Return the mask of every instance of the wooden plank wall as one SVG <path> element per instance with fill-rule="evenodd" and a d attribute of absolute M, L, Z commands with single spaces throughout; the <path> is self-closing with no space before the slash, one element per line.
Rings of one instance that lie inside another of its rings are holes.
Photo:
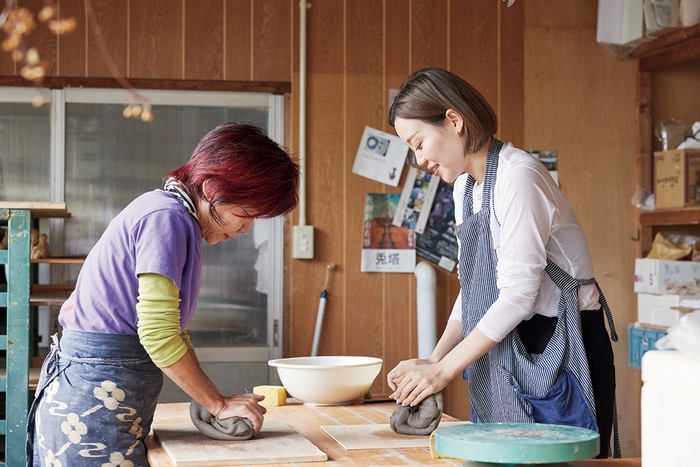
<path fill-rule="evenodd" d="M 291 260 L 290 264 L 289 311 L 285 347 L 285 355 L 304 355 L 311 351 L 318 301 L 329 262 L 337 265 L 330 275 L 329 292 L 319 350 L 320 354 L 376 355 L 385 359 L 384 369 L 372 389 L 374 393 L 389 393 L 384 376 L 399 360 L 416 356 L 415 279 L 412 274 L 370 274 L 359 272 L 364 197 L 367 192 L 400 192 L 401 186 L 395 188 L 352 174 L 351 169 L 363 129 L 366 125 L 391 132 L 387 124 L 389 91 L 399 86 L 411 71 L 430 65 L 452 69 L 475 82 L 499 113 L 511 117 L 502 119 L 500 137 L 522 144 L 523 131 L 522 112 L 523 103 L 522 58 L 523 4 L 508 9 L 499 1 L 454 1 L 354 0 L 345 2 L 314 2 L 308 13 L 308 200 L 308 223 L 315 227 L 316 251 L 314 261 Z M 437 294 L 438 330 L 443 329 L 458 290 L 457 275 L 436 269 L 438 279 Z M 468 403 L 464 381 L 456 381 L 446 391 L 448 412 L 462 418 L 468 418 Z"/>
<path fill-rule="evenodd" d="M 639 455 L 639 375 L 627 366 L 626 324 L 634 320 L 635 298 L 632 292 L 634 211 L 629 201 L 634 188 L 634 75 L 635 61 L 615 61 L 595 43 L 596 0 L 565 2 L 554 0 L 516 0 L 511 8 L 499 0 L 314 0 L 308 12 L 307 164 L 307 222 L 315 227 L 315 259 L 293 261 L 288 238 L 285 262 L 285 301 L 284 356 L 304 355 L 310 353 L 319 295 L 329 262 L 337 265 L 330 275 L 329 296 L 319 354 L 371 354 L 385 359 L 385 367 L 371 391 L 386 394 L 385 373 L 399 361 L 416 355 L 415 280 L 411 274 L 360 274 L 359 257 L 364 193 L 401 191 L 350 173 L 354 157 L 364 125 L 391 131 L 386 123 L 389 91 L 398 87 L 410 72 L 426 66 L 447 67 L 475 85 L 495 108 L 501 121 L 498 137 L 526 149 L 559 149 L 562 187 L 573 204 L 588 237 L 598 277 L 615 314 L 621 339 L 616 348 L 619 387 L 618 396 L 625 456 Z M 136 79 L 292 82 L 292 94 L 287 96 L 287 147 L 298 149 L 298 0 L 90 0 L 112 58 L 125 77 Z M 40 25 L 28 39 L 48 62 L 50 77 L 100 78 L 110 76 L 93 36 L 92 26 L 82 0 L 57 0 L 63 13 L 77 17 L 79 26 L 72 35 L 55 38 Z M 458 289 L 456 275 L 437 269 L 438 331 L 443 328 Z M 469 419 L 465 382 L 456 381 L 446 389 L 446 412 L 463 419 Z M 18 75 L 17 67 L 4 52 L 0 57 L 0 78 Z M 37 13 L 44 0 L 19 0 L 20 4 Z M 288 218 L 288 233 L 297 220 L 296 213 Z"/>
<path fill-rule="evenodd" d="M 594 263 L 595 275 L 613 312 L 619 339 L 613 346 L 616 359 L 618 413 L 623 457 L 640 456 L 640 372 L 627 365 L 628 348 L 627 325 L 636 321 L 636 296 L 633 291 L 636 226 L 635 219 L 636 211 L 631 204 L 636 182 L 636 60 L 617 60 L 596 42 L 597 1 L 561 2 L 550 0 L 527 0 L 525 46 L 525 140 L 528 149 L 557 149 L 559 156 L 559 173 L 562 189 L 570 201 L 585 232 Z"/>

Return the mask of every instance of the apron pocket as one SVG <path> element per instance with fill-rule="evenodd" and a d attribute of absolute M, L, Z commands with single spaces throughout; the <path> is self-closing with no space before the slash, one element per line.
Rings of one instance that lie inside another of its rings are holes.
<path fill-rule="evenodd" d="M 531 415 L 535 423 L 543 423 L 582 427 L 598 432 L 598 427 L 595 415 L 587 400 L 585 395 L 573 373 L 565 368 L 560 374 L 551 389 L 544 396 L 535 396 L 517 390 L 518 394 L 527 402 L 531 410 Z"/>

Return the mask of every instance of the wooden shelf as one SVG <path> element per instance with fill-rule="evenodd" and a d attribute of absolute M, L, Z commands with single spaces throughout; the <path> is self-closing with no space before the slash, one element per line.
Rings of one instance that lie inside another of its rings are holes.
<path fill-rule="evenodd" d="M 630 55 L 631 58 L 640 58 L 670 47 L 674 46 L 685 41 L 696 37 L 700 37 L 700 24 L 698 24 L 693 26 L 677 29 L 654 39 L 648 42 L 641 44 L 634 49 Z"/>
<path fill-rule="evenodd" d="M 41 368 L 29 367 L 28 389 L 33 391 L 37 389 L 38 382 L 40 374 Z M 0 368 L 0 379 L 6 377 L 6 368 Z"/>
<path fill-rule="evenodd" d="M 635 48 L 630 55 L 630 58 L 639 58 L 639 70 L 643 72 L 658 70 L 679 63 L 697 59 L 700 54 L 700 24 L 693 26 L 676 30 L 653 40 L 642 44 Z"/>
<path fill-rule="evenodd" d="M 660 226 L 683 225 L 700 225 L 700 207 L 695 206 L 691 207 L 681 208 L 659 209 L 650 211 L 639 210 L 639 216 L 641 226 Z"/>
<path fill-rule="evenodd" d="M 68 298 L 74 289 L 75 285 L 37 284 L 33 284 L 30 296 L 30 306 L 61 306 Z"/>
<path fill-rule="evenodd" d="M 697 76 L 697 66 L 696 62 L 700 61 L 700 24 L 694 26 L 678 29 L 636 47 L 629 57 L 639 59 L 638 66 L 636 107 L 638 128 L 637 138 L 639 153 L 637 164 L 637 185 L 649 189 L 653 189 L 654 113 L 659 118 L 667 114 L 671 105 L 681 105 L 681 112 L 692 114 L 692 109 L 697 107 L 696 101 L 683 102 L 676 93 L 671 93 L 672 101 L 664 106 L 660 96 L 665 96 L 662 91 L 668 92 L 668 83 L 674 83 L 667 75 L 682 76 L 689 72 Z M 658 233 L 678 233 L 684 235 L 697 235 L 700 230 L 700 206 L 693 207 L 651 210 L 638 210 L 637 257 L 645 257 L 651 249 L 654 236 Z M 657 81 L 653 78 L 666 75 L 666 80 Z M 662 108 L 653 110 L 654 104 Z M 692 85 L 686 84 L 691 93 Z M 657 98 L 659 102 L 654 101 L 655 90 Z M 653 86 L 662 86 L 656 91 Z"/>
<path fill-rule="evenodd" d="M 38 259 L 32 259 L 31 262 L 33 264 L 43 263 L 54 264 L 83 264 L 85 260 L 85 256 L 68 256 L 60 257 L 53 257 Z"/>
<path fill-rule="evenodd" d="M 30 210 L 33 218 L 67 218 L 71 216 L 66 207 L 66 203 L 62 202 L 16 202 L 2 201 L 0 204 L 0 209 L 21 210 Z"/>

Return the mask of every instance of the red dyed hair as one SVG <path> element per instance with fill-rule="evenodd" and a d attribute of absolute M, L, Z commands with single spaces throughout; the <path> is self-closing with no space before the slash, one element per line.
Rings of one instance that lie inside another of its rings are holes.
<path fill-rule="evenodd" d="M 216 211 L 215 206 L 236 204 L 250 213 L 250 217 L 261 218 L 268 218 L 286 214 L 294 209 L 298 203 L 299 167 L 289 154 L 267 136 L 261 128 L 251 123 L 239 122 L 229 122 L 220 125 L 205 135 L 200 141 L 189 159 L 184 165 L 168 174 L 165 179 L 174 178 L 182 183 L 190 193 L 209 202 L 211 216 L 221 224 L 221 219 Z M 203 186 L 206 180 L 210 199 L 204 197 Z"/>

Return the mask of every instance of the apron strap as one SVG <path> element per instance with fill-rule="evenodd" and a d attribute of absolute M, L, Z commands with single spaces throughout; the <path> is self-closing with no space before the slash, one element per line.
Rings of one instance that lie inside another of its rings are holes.
<path fill-rule="evenodd" d="M 564 292 L 569 292 L 583 285 L 595 284 L 599 294 L 599 301 L 605 313 L 610 331 L 611 339 L 614 343 L 618 341 L 618 336 L 615 327 L 611 311 L 600 287 L 595 278 L 587 279 L 578 279 L 570 280 L 571 276 L 548 258 L 545 270 L 556 285 Z"/>
<path fill-rule="evenodd" d="M 550 277 L 559 287 L 562 291 L 567 290 L 577 289 L 582 285 L 596 284 L 595 285 L 599 293 L 599 301 L 604 310 L 607 319 L 612 341 L 617 342 L 618 338 L 615 328 L 611 312 L 600 286 L 594 278 L 581 280 L 575 279 L 572 282 L 571 276 L 564 271 L 557 265 L 548 258 L 547 259 L 546 271 Z M 618 421 L 616 395 L 614 397 L 613 420 L 613 458 L 621 458 L 621 450 Z"/>

